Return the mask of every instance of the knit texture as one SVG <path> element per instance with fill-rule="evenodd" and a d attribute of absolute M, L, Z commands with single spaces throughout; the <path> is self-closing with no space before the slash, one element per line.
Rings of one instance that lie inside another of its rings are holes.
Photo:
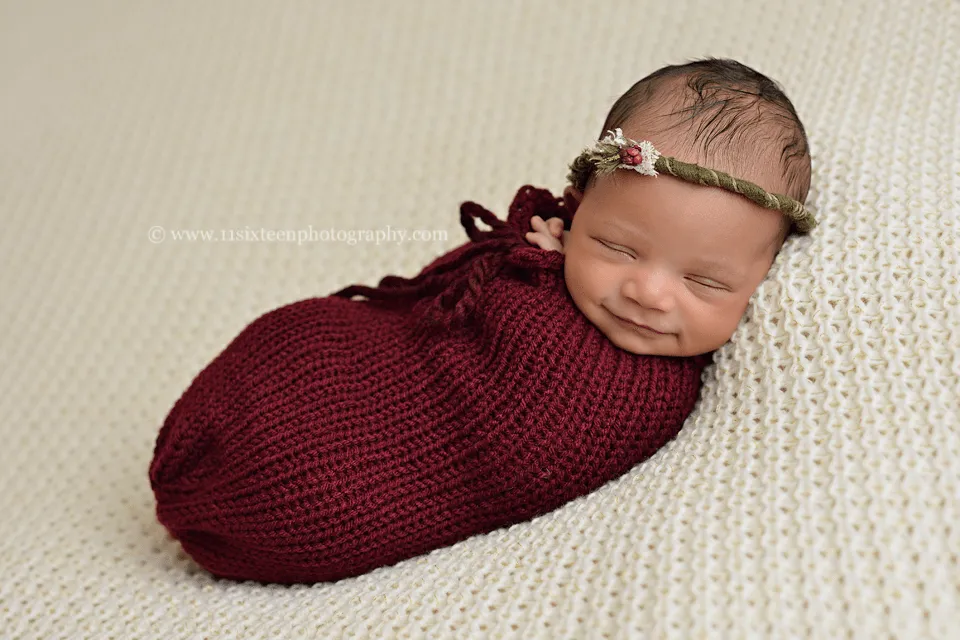
<path fill-rule="evenodd" d="M 577 310 L 563 283 L 563 254 L 529 246 L 523 238 L 532 216 L 568 218 L 561 199 L 528 185 L 517 193 L 506 223 L 473 202 L 463 204 L 460 219 L 471 240 L 434 261 L 415 278 L 385 277 L 377 289 L 355 284 L 328 297 L 300 301 L 269 312 L 250 324 L 204 369 L 171 410 L 158 437 L 150 473 L 159 518 L 197 563 L 219 577 L 284 583 L 340 580 L 545 513 L 597 488 L 649 457 L 677 434 L 697 400 L 702 370 L 712 354 L 683 358 L 631 354 L 615 346 Z M 493 228 L 477 230 L 475 217 Z"/>
<path fill-rule="evenodd" d="M 766 0 L 452 2 L 448 0 L 254 1 L 0 0 L 0 574 L 0 638 L 16 640 L 341 640 L 554 640 L 953 639 L 960 629 L 960 112 L 960 4 L 954 0 Z M 569 161 L 601 133 L 604 117 L 615 98 L 650 70 L 706 55 L 732 56 L 782 82 L 810 136 L 818 227 L 807 237 L 790 238 L 732 336 L 704 371 L 700 398 L 681 432 L 642 465 L 550 513 L 336 583 L 287 586 L 217 580 L 193 561 L 159 521 L 147 471 L 164 418 L 195 376 L 252 320 L 285 304 L 394 274 L 409 276 L 463 242 L 456 207 L 472 199 L 503 216 L 521 183 L 562 191 Z M 399 229 L 447 232 L 424 242 L 212 241 L 173 236 L 174 230 L 308 229 Z"/>

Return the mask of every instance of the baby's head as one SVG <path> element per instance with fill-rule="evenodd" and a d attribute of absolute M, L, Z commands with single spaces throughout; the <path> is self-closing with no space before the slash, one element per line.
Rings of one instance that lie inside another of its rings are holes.
<path fill-rule="evenodd" d="M 731 338 L 754 291 L 763 280 L 785 239 L 799 228 L 780 210 L 767 208 L 725 188 L 705 186 L 660 171 L 656 177 L 622 169 L 599 175 L 595 172 L 564 190 L 565 204 L 576 212 L 564 243 L 566 284 L 576 305 L 614 344 L 632 353 L 690 357 L 716 350 Z M 810 186 L 810 157 L 804 128 L 787 96 L 769 78 L 735 61 L 711 59 L 659 70 L 636 83 L 612 107 L 601 133 L 622 128 L 622 136 L 637 141 L 650 141 L 663 156 L 713 169 L 753 183 L 771 194 L 783 194 L 803 204 Z M 662 333 L 641 330 L 636 324 L 644 324 Z"/>

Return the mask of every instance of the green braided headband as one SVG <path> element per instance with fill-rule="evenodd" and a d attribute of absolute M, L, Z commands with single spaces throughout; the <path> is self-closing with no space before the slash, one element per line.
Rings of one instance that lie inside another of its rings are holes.
<path fill-rule="evenodd" d="M 568 180 L 574 187 L 583 192 L 592 173 L 603 175 L 612 174 L 619 168 L 631 169 L 644 175 L 657 176 L 659 171 L 696 184 L 719 187 L 744 196 L 763 207 L 780 211 L 790 219 L 798 232 L 807 233 L 818 225 L 812 212 L 805 208 L 803 204 L 788 196 L 769 193 L 754 183 L 734 178 L 728 174 L 661 155 L 649 141 L 635 141 L 624 137 L 620 128 L 611 131 L 592 148 L 585 149 L 571 164 Z"/>

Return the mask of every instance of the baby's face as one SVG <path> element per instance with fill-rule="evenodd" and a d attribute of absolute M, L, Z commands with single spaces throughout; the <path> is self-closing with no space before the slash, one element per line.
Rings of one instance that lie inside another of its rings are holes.
<path fill-rule="evenodd" d="M 582 197 L 565 242 L 565 280 L 572 297 L 581 312 L 617 346 L 635 354 L 689 356 L 712 352 L 730 339 L 739 322 L 755 289 L 763 280 L 776 253 L 782 214 L 759 206 L 738 195 L 720 189 L 695 185 L 668 175 L 644 176 L 626 170 L 598 178 Z M 634 323 L 648 325 L 661 334 L 636 327 Z"/>

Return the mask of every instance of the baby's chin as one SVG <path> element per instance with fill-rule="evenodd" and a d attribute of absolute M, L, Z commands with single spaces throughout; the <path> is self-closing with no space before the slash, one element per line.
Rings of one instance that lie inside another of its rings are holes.
<path fill-rule="evenodd" d="M 642 341 L 631 339 L 625 340 L 615 335 L 605 334 L 612 343 L 619 348 L 635 355 L 660 356 L 677 356 L 676 349 L 671 349 L 650 345 L 638 344 Z"/>
<path fill-rule="evenodd" d="M 623 350 L 636 355 L 680 357 L 692 357 L 711 352 L 713 349 L 690 352 L 680 344 L 678 334 L 650 335 L 644 332 L 627 329 L 598 327 L 601 331 L 614 345 Z"/>

